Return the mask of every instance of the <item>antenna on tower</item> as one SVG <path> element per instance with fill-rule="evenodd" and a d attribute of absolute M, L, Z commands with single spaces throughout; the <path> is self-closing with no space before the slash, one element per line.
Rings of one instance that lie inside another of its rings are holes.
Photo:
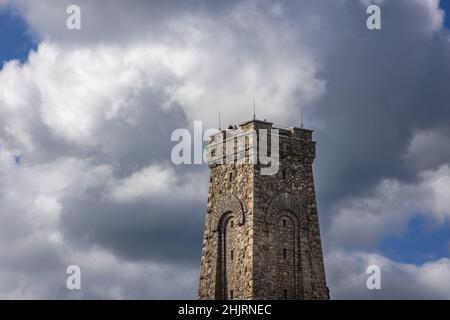
<path fill-rule="evenodd" d="M 220 112 L 219 110 L 218 115 L 219 127 L 219 131 L 221 131 L 221 121 Z"/>
<path fill-rule="evenodd" d="M 253 112 L 253 120 L 256 120 L 256 103 L 255 99 L 256 100 L 254 96 Z"/>
<path fill-rule="evenodd" d="M 301 129 L 303 129 L 304 125 L 303 109 L 304 108 L 301 108 Z"/>

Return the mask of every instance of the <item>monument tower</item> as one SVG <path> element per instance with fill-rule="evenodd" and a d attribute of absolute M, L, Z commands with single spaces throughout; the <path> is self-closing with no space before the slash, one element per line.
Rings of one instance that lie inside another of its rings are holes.
<path fill-rule="evenodd" d="M 301 128 L 282 128 L 274 126 L 273 123 L 254 119 L 213 135 L 206 149 L 206 154 L 211 171 L 202 250 L 200 278 L 198 294 L 200 299 L 329 299 L 326 283 L 312 168 L 315 155 L 315 143 L 312 139 L 312 131 Z M 258 158 L 262 148 L 260 142 L 267 142 L 269 151 L 276 142 L 279 152 L 269 155 L 278 163 L 275 171 L 266 175 L 263 170 L 269 166 Z"/>

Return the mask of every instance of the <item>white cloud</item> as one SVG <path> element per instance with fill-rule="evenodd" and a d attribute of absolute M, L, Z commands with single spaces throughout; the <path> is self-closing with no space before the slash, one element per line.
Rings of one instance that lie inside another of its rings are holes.
<path fill-rule="evenodd" d="M 443 26 L 444 22 L 444 18 L 445 14 L 444 10 L 440 9 L 439 5 L 442 0 L 427 0 L 426 1 L 422 1 L 418 2 L 420 3 L 426 8 L 424 8 L 430 19 L 428 30 L 432 32 L 435 32 L 441 30 Z"/>
<path fill-rule="evenodd" d="M 209 126 L 215 125 L 218 110 L 226 121 L 242 121 L 241 110 L 247 108 L 250 118 L 252 97 L 257 97 L 259 114 L 277 120 L 288 119 L 295 106 L 294 100 L 300 95 L 303 104 L 307 104 L 316 99 L 324 92 L 324 83 L 315 77 L 315 64 L 305 51 L 293 49 L 281 62 L 275 59 L 269 64 L 258 64 L 259 57 L 240 53 L 239 43 L 231 37 L 229 30 L 218 29 L 216 33 L 230 40 L 213 45 L 208 38 L 181 45 L 160 44 L 149 42 L 136 44 L 82 47 L 65 47 L 54 43 L 42 42 L 36 52 L 31 54 L 27 63 L 21 66 L 16 60 L 6 64 L 0 75 L 0 96 L 4 105 L 0 111 L 6 134 L 27 151 L 33 150 L 33 133 L 31 129 L 38 124 L 46 126 L 56 138 L 79 145 L 95 147 L 107 143 L 100 138 L 106 124 L 113 123 L 126 127 L 142 125 L 133 115 L 137 109 L 148 108 L 156 115 L 164 112 L 174 101 L 183 108 L 188 120 L 204 119 Z M 265 33 L 263 49 L 268 55 L 277 56 L 274 31 L 260 30 Z M 142 99 L 150 92 L 157 92 L 161 100 L 160 104 L 142 106 Z M 185 28 L 185 21 L 180 21 L 174 32 L 181 32 L 181 25 Z M 234 60 L 225 60 L 223 56 L 234 56 Z M 200 34 L 206 31 L 194 29 Z M 213 24 L 209 28 L 218 28 Z"/>
<path fill-rule="evenodd" d="M 443 258 L 438 260 L 430 261 L 421 265 L 416 265 L 397 262 L 377 254 L 356 251 L 352 252 L 337 251 L 325 257 L 326 258 L 327 279 L 333 291 L 331 291 L 331 296 L 339 299 L 450 299 L 450 288 L 448 284 L 450 280 L 450 259 Z M 371 265 L 376 265 L 380 267 L 381 271 L 381 290 L 371 290 L 367 289 L 366 282 L 370 274 L 366 273 L 367 268 Z"/>
<path fill-rule="evenodd" d="M 72 195 L 84 195 L 87 189 L 106 181 L 111 178 L 111 168 L 105 165 L 91 165 L 88 160 L 84 160 L 69 158 L 61 159 L 43 164 L 30 166 L 25 163 L 17 165 L 11 153 L 4 149 L 0 157 L 4 165 L 0 171 L 2 178 L 0 185 L 0 205 L 2 209 L 0 218 L 3 222 L 1 228 L 3 234 L 9 234 L 3 238 L 3 244 L 8 246 L 21 239 L 20 233 L 11 236 L 11 225 L 21 225 L 20 229 L 28 230 L 30 237 L 34 237 L 34 233 L 51 238 L 56 236 L 58 232 L 60 214 L 63 205 L 62 201 L 68 192 Z"/>
<path fill-rule="evenodd" d="M 164 77 L 170 77 L 173 73 L 171 67 L 180 69 L 179 65 L 173 66 L 166 62 L 169 49 L 151 45 L 125 48 L 113 47 L 78 48 L 64 48 L 55 44 L 41 43 L 36 53 L 31 53 L 28 63 L 22 66 L 16 62 L 9 62 L 0 75 L 1 89 L 0 93 L 4 106 L 1 111 L 4 123 L 8 123 L 7 131 L 17 142 L 26 146 L 30 145 L 30 132 L 25 131 L 32 125 L 25 121 L 42 123 L 50 129 L 55 136 L 77 144 L 98 145 L 98 132 L 106 122 L 116 119 L 121 120 L 126 125 L 131 125 L 137 120 L 128 117 L 128 110 L 138 107 L 136 99 L 146 90 L 150 90 L 157 84 L 158 88 L 164 88 Z M 158 112 L 158 106 L 153 106 L 154 112 Z"/>
<path fill-rule="evenodd" d="M 450 148 L 448 148 L 448 141 L 450 138 L 448 133 L 445 128 L 433 128 L 428 130 L 423 130 L 416 132 L 410 142 L 406 153 L 404 156 L 404 160 L 406 165 L 413 170 L 424 171 L 431 168 L 435 168 L 442 164 L 446 159 L 450 159 Z"/>
<path fill-rule="evenodd" d="M 200 175 L 191 175 L 175 176 L 173 168 L 161 165 L 150 166 L 123 179 L 115 178 L 113 168 L 107 165 L 96 165 L 87 159 L 64 158 L 43 164 L 29 164 L 25 161 L 19 166 L 14 160 L 13 153 L 3 148 L 0 158 L 2 179 L 0 183 L 0 259 L 2 263 L 0 267 L 0 298 L 15 299 L 60 298 L 99 298 L 118 299 L 138 297 L 155 298 L 196 297 L 192 289 L 197 283 L 197 268 L 171 265 L 164 262 L 152 261 L 129 261 L 115 255 L 112 251 L 91 243 L 86 247 L 82 245 L 83 240 L 73 241 L 67 237 L 61 215 L 67 205 L 66 198 L 81 200 L 91 197 L 91 192 L 96 188 L 107 191 L 110 186 L 114 186 L 113 193 L 120 201 L 130 201 L 142 197 L 148 200 L 167 196 L 170 187 L 174 193 L 179 193 L 188 202 L 199 195 L 189 183 Z M 65 288 L 65 270 L 69 264 L 78 264 L 82 270 L 82 292 L 70 291 Z M 74 212 L 75 216 L 84 212 Z"/>
<path fill-rule="evenodd" d="M 207 182 L 203 173 L 193 174 L 177 175 L 174 169 L 167 165 L 151 165 L 142 169 L 123 179 L 116 181 L 109 192 L 109 197 L 117 201 L 131 201 L 160 198 L 170 200 L 175 194 L 178 200 L 184 199 L 189 200 L 197 199 L 201 201 L 205 199 L 205 194 L 199 192 L 193 187 L 200 181 Z"/>
<path fill-rule="evenodd" d="M 450 283 L 450 259 L 443 258 L 438 260 L 430 261 L 421 265 L 416 265 L 396 262 L 381 255 L 364 252 L 347 252 L 338 250 L 325 257 L 327 274 L 327 278 L 332 298 L 345 299 L 450 299 L 450 288 L 447 283 Z M 366 282 L 370 274 L 366 273 L 367 267 L 371 265 L 378 265 L 381 270 L 381 290 L 371 290 L 367 289 Z"/>
<path fill-rule="evenodd" d="M 422 187 L 424 194 L 423 201 L 425 202 L 425 206 L 424 210 L 426 210 L 432 214 L 442 223 L 446 222 L 450 217 L 450 165 L 445 165 L 440 167 L 437 171 L 429 171 L 425 172 L 421 175 L 424 182 Z"/>
<path fill-rule="evenodd" d="M 160 196 L 170 192 L 172 187 L 175 185 L 176 179 L 173 168 L 165 167 L 157 165 L 153 165 L 134 173 L 130 176 L 117 183 L 114 187 L 111 192 L 112 197 L 118 200 L 125 200 L 132 201 L 140 198 L 152 196 Z"/>
<path fill-rule="evenodd" d="M 419 214 L 440 224 L 450 221 L 450 165 L 443 165 L 436 170 L 427 171 L 420 174 L 420 181 L 416 184 L 409 184 L 390 179 L 383 180 L 370 195 L 363 197 L 356 197 L 345 199 L 336 205 L 330 228 L 330 237 L 338 242 L 373 247 L 378 241 L 382 235 L 391 234 L 399 234 L 403 229 L 407 221 L 413 216 Z"/>

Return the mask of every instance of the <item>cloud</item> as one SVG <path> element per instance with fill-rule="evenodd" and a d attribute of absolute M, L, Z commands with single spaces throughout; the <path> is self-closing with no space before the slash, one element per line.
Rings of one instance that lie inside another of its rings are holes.
<path fill-rule="evenodd" d="M 447 223 L 450 219 L 450 204 L 448 195 L 450 194 L 450 165 L 443 165 L 436 170 L 428 171 L 421 173 L 419 182 L 410 184 L 388 179 L 382 181 L 371 194 L 364 197 L 347 198 L 335 206 L 329 235 L 331 243 L 345 244 L 346 246 L 364 248 L 375 248 L 378 241 L 383 235 L 400 234 L 411 217 L 420 214 L 429 220 L 439 224 Z"/>
<path fill-rule="evenodd" d="M 136 1 L 126 7 L 119 1 L 110 1 L 107 6 L 90 1 L 80 1 L 85 26 L 77 34 L 65 29 L 61 20 L 66 16 L 65 9 L 69 2 L 45 2 L 39 7 L 29 1 L 19 1 L 15 6 L 25 17 L 31 26 L 44 40 L 38 54 L 44 79 L 50 89 L 55 87 L 55 82 L 62 77 L 67 80 L 57 85 L 63 90 L 46 91 L 56 96 L 50 96 L 49 100 L 71 105 L 70 111 L 49 105 L 51 115 L 46 121 L 62 127 L 69 121 L 82 121 L 73 135 L 88 135 L 96 114 L 103 112 L 113 115 L 124 108 L 132 108 L 129 94 L 139 94 L 139 86 L 149 87 L 154 84 L 167 93 L 168 103 L 176 102 L 183 108 L 189 120 L 202 118 L 210 126 L 216 124 L 217 112 L 221 111 L 225 120 L 230 122 L 242 121 L 242 117 L 235 115 L 245 109 L 251 114 L 251 101 L 257 96 L 259 114 L 270 116 L 278 121 L 287 120 L 298 104 L 306 105 L 321 96 L 324 91 L 324 81 L 317 77 L 317 65 L 313 53 L 298 40 L 296 29 L 282 19 L 282 6 L 268 3 L 247 2 L 224 5 L 204 2 L 191 6 L 185 1 L 170 4 Z M 107 110 L 92 108 L 90 104 L 108 103 Z M 75 66 L 90 66 L 87 70 L 75 69 Z M 68 91 L 68 101 L 61 101 Z M 49 63 L 58 66 L 49 69 Z M 274 113 L 273 105 L 279 106 Z M 112 79 L 109 74 L 117 74 Z"/>
<path fill-rule="evenodd" d="M 335 251 L 326 258 L 327 263 L 326 267 L 328 284 L 334 289 L 331 293 L 332 298 L 343 299 L 450 299 L 450 288 L 447 283 L 450 279 L 450 259 L 444 258 L 418 265 L 399 263 L 386 258 L 381 255 L 358 251 L 353 252 Z M 366 285 L 367 280 L 371 274 L 366 273 L 367 269 L 371 265 L 376 265 L 380 267 L 381 273 L 381 290 L 369 290 Z"/>
<path fill-rule="evenodd" d="M 131 201 L 147 196 L 160 196 L 168 193 L 174 186 L 176 181 L 175 180 L 174 171 L 170 168 L 165 168 L 161 166 L 150 166 L 139 171 L 132 174 L 133 175 L 122 180 L 112 189 L 111 196 L 115 199 L 121 201 Z"/>
<path fill-rule="evenodd" d="M 407 151 L 404 156 L 404 161 L 412 170 L 421 172 L 431 168 L 435 168 L 441 165 L 450 159 L 450 151 L 448 147 L 449 135 L 448 128 L 433 128 L 428 130 L 424 130 L 416 132 L 410 142 Z"/>
<path fill-rule="evenodd" d="M 175 193 L 179 201 L 185 200 L 190 201 L 196 199 L 200 202 L 204 201 L 205 194 L 200 194 L 191 188 L 194 183 L 199 180 L 206 180 L 204 176 L 200 173 L 189 174 L 182 177 L 178 176 L 173 168 L 167 165 L 151 165 L 136 172 L 130 176 L 115 182 L 108 195 L 114 200 L 119 202 L 128 201 L 133 201 L 157 197 L 161 197 L 169 201 Z"/>
<path fill-rule="evenodd" d="M 27 246 L 21 247 L 20 256 L 8 255 L 9 261 L 16 261 L 15 265 L 3 265 L 0 275 L 0 298 L 5 299 L 34 299 L 38 298 L 69 299 L 89 298 L 94 299 L 132 299 L 138 297 L 144 297 L 150 299 L 179 298 L 195 298 L 195 294 L 191 288 L 195 286 L 198 273 L 197 268 L 187 268 L 164 264 L 128 262 L 117 258 L 106 250 L 92 249 L 81 253 L 63 250 L 53 247 L 44 247 L 39 243 L 34 243 Z M 67 275 L 64 270 L 74 262 L 81 267 L 81 291 L 69 291 L 65 286 Z"/>
<path fill-rule="evenodd" d="M 37 52 L 31 54 L 27 64 L 22 66 L 15 61 L 6 64 L 2 73 L 2 81 L 5 85 L 1 93 L 4 103 L 3 111 L 13 111 L 4 115 L 5 120 L 14 120 L 7 128 L 9 134 L 20 143 L 24 141 L 30 143 L 30 132 L 22 131 L 34 127 L 24 121 L 38 121 L 55 137 L 78 145 L 96 146 L 100 145 L 99 136 L 107 124 L 116 120 L 116 124 L 129 128 L 137 124 L 130 110 L 136 109 L 138 103 L 142 101 L 143 91 L 149 92 L 152 88 L 152 83 L 156 82 L 158 86 L 155 90 L 164 89 L 164 79 L 171 76 L 171 66 L 161 63 L 167 52 L 165 48 L 151 47 L 133 47 L 126 50 L 102 47 L 92 49 L 84 48 L 72 50 L 41 42 Z M 22 83 L 23 95 L 13 89 L 18 86 L 18 82 Z M 18 127 L 24 129 L 17 132 L 12 131 Z M 29 98 L 34 98 L 31 104 Z M 161 107 L 156 104 L 155 109 Z M 25 113 L 29 116 L 22 117 Z"/>
<path fill-rule="evenodd" d="M 106 191 L 118 181 L 118 190 L 130 187 L 137 174 L 123 180 L 115 179 L 113 167 L 106 165 L 96 165 L 89 160 L 66 158 L 39 165 L 17 165 L 10 153 L 4 149 L 1 158 L 3 179 L 0 185 L 1 227 L 0 257 L 2 261 L 0 276 L 2 283 L 0 297 L 7 298 L 133 298 L 195 297 L 193 289 L 198 272 L 196 264 L 198 257 L 192 258 L 196 253 L 201 232 L 201 218 L 204 210 L 189 217 L 189 207 L 177 208 L 177 214 L 169 212 L 170 208 L 166 204 L 158 202 L 159 194 L 149 193 L 146 197 L 147 205 L 137 205 L 135 200 L 132 204 L 119 205 L 96 195 L 95 190 Z M 65 287 L 65 270 L 69 264 L 77 264 L 82 268 L 83 289 L 80 293 L 68 291 Z M 191 239 L 190 230 L 194 228 L 199 236 Z M 186 264 L 170 263 L 174 258 Z M 178 227 L 178 235 L 174 237 L 174 227 Z M 174 239 L 180 240 L 163 244 Z M 180 225 L 173 222 L 185 222 Z M 164 284 L 165 289 L 158 289 Z M 149 169 L 155 170 L 156 166 Z"/>

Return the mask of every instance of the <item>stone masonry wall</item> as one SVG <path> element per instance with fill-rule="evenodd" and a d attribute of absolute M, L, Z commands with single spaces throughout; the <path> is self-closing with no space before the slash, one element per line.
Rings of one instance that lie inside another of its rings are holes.
<path fill-rule="evenodd" d="M 274 175 L 260 175 L 261 164 L 210 164 L 211 170 L 201 263 L 199 290 L 199 299 L 328 299 L 323 260 L 312 169 L 312 165 L 315 155 L 315 144 L 312 140 L 312 131 L 293 128 L 279 130 L 280 162 L 278 173 Z M 272 123 L 258 120 L 244 123 L 240 127 L 246 132 L 263 128 L 271 131 Z M 245 157 L 249 157 L 255 153 L 252 135 L 245 140 Z M 221 132 L 213 138 L 211 144 L 221 142 L 225 135 Z M 237 146 L 230 152 L 238 154 Z M 225 151 L 219 157 L 227 157 Z"/>

